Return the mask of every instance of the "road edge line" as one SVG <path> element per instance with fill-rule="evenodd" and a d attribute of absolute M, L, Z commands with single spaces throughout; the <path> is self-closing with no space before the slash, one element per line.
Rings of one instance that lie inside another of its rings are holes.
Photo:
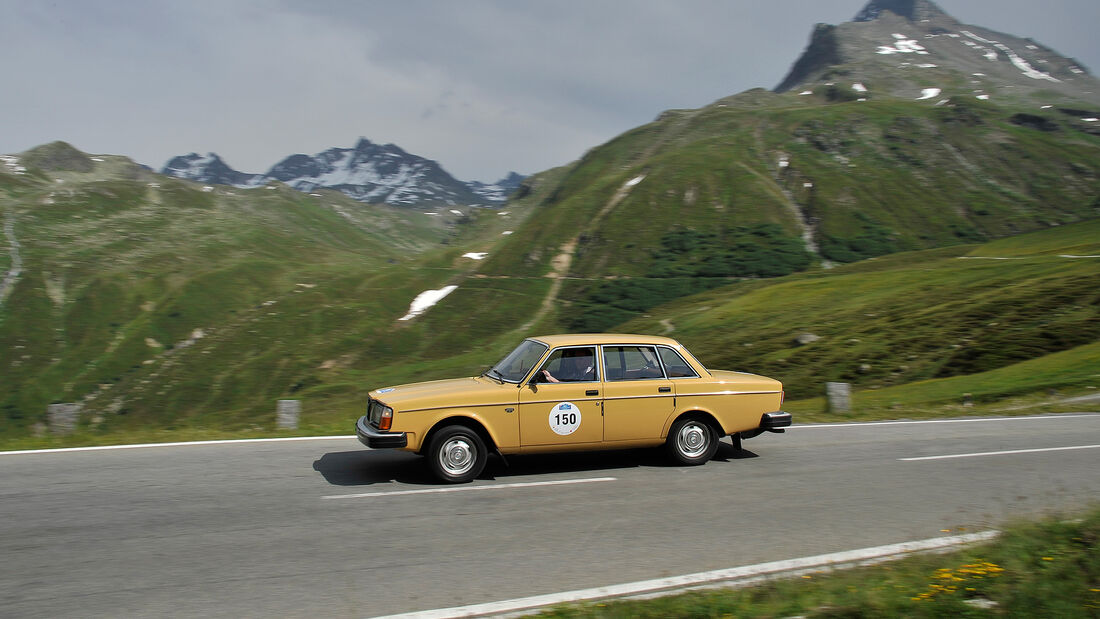
<path fill-rule="evenodd" d="M 555 605 L 624 598 L 654 597 L 674 594 L 688 590 L 724 586 L 729 587 L 751 584 L 764 579 L 794 576 L 809 571 L 831 570 L 885 562 L 914 554 L 945 551 L 957 547 L 991 540 L 999 535 L 1001 531 L 992 530 L 977 533 L 928 539 L 752 565 L 651 580 L 471 605 L 381 616 L 376 619 L 444 619 L 508 615 L 512 613 L 527 613 Z"/>
<path fill-rule="evenodd" d="M 169 447 L 280 442 L 322 440 L 355 439 L 356 435 L 334 435 L 328 436 L 233 439 L 113 445 L 17 450 L 8 451 L 0 450 L 0 456 L 82 452 L 164 447 Z M 1064 414 L 1047 414 L 1003 417 L 978 417 L 954 419 L 899 420 L 885 421 L 821 423 L 792 425 L 787 429 L 815 429 L 857 427 L 883 425 L 901 425 L 1006 421 L 1091 417 L 1097 417 L 1100 413 L 1068 413 Z"/>
<path fill-rule="evenodd" d="M 192 441 L 155 443 L 112 445 L 41 449 L 6 451 L 0 451 L 0 456 L 63 453 L 135 449 L 165 447 L 175 447 L 213 445 L 238 444 L 265 443 L 346 439 L 355 439 L 356 435 L 343 435 L 339 436 L 291 437 L 268 438 Z"/>

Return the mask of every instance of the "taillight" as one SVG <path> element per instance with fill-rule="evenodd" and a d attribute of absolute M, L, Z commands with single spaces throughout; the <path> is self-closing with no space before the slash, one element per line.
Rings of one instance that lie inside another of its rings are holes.
<path fill-rule="evenodd" d="M 388 407 L 382 407 L 381 416 L 379 420 L 378 426 L 380 430 L 389 430 L 392 425 L 393 410 Z"/>
<path fill-rule="evenodd" d="M 781 390 L 781 405 L 784 403 L 785 399 L 785 390 Z"/>

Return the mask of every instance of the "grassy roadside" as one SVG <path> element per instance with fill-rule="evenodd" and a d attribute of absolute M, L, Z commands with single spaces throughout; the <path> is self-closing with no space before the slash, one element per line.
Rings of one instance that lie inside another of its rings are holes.
<path fill-rule="evenodd" d="M 1097 410 L 1100 404 L 1100 342 L 978 374 L 922 381 L 888 388 L 853 391 L 853 409 L 848 412 L 827 412 L 824 397 L 786 401 L 784 409 L 794 414 L 796 423 L 809 423 L 988 416 L 1026 415 Z M 200 418 L 179 420 L 170 428 L 123 428 L 113 432 L 97 431 L 85 416 L 71 436 L 48 435 L 17 437 L 0 441 L 0 450 L 14 450 L 225 439 L 239 439 L 352 434 L 354 421 L 361 414 L 362 400 L 348 399 L 343 391 L 336 390 L 331 394 L 317 393 L 303 400 L 303 415 L 298 430 L 275 430 L 275 402 L 271 402 L 271 413 L 263 422 L 250 418 L 232 426 Z M 497 356 L 505 354 L 511 342 L 502 340 L 494 351 L 476 351 L 453 357 L 415 364 L 415 370 L 458 376 L 475 373 Z M 375 378 L 399 380 L 399 376 L 374 375 Z M 376 381 L 374 385 L 390 384 L 385 380 Z M 231 410 L 225 417 L 235 417 Z"/>
<path fill-rule="evenodd" d="M 871 617 L 1100 617 L 1100 507 L 1094 507 L 1078 520 L 1059 518 L 1011 523 L 997 540 L 946 554 L 914 556 L 883 565 L 826 573 L 815 573 L 747 588 L 710 590 L 647 600 L 592 603 L 559 607 L 537 616 L 541 618 L 620 617 L 796 617 L 812 618 Z"/>
<path fill-rule="evenodd" d="M 905 418 L 926 418 L 983 415 L 1016 415 L 1095 410 L 1100 401 L 1100 343 L 1094 343 L 978 374 L 920 381 L 886 388 L 854 391 L 852 398 L 852 412 L 827 412 L 825 398 L 821 397 L 785 402 L 785 409 L 793 413 L 798 422 L 863 421 Z"/>

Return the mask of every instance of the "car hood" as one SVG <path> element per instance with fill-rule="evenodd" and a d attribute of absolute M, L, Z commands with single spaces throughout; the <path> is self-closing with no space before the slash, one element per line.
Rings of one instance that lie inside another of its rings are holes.
<path fill-rule="evenodd" d="M 451 379 L 398 385 L 370 391 L 370 397 L 383 403 L 399 412 L 432 408 L 510 404 L 518 403 L 518 391 L 516 385 L 508 383 L 502 384 L 489 378 L 469 377 L 467 378 Z"/>

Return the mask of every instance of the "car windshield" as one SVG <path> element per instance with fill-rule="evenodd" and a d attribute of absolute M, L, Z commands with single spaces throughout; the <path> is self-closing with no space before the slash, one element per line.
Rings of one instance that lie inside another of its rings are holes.
<path fill-rule="evenodd" d="M 493 376 L 507 382 L 517 383 L 521 381 L 527 373 L 541 358 L 548 348 L 545 344 L 532 340 L 525 340 L 507 356 L 493 367 L 488 373 Z"/>

